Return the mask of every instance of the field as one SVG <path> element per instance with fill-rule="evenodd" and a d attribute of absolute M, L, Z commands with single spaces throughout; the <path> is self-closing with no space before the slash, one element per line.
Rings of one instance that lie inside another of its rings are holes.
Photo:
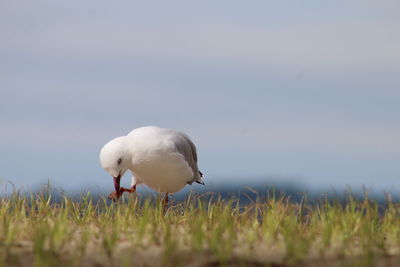
<path fill-rule="evenodd" d="M 350 266 L 400 266 L 400 205 L 389 200 L 381 206 L 366 199 L 358 200 L 349 195 L 346 202 L 323 200 L 309 204 L 305 199 L 300 203 L 292 203 L 288 198 L 271 194 L 263 200 L 259 199 L 242 206 L 235 199 L 227 200 L 191 195 L 183 201 L 172 203 L 164 215 L 159 199 L 132 196 L 114 204 L 104 198 L 95 201 L 87 194 L 77 199 L 66 197 L 54 202 L 48 192 L 27 195 L 15 193 L 0 199 L 0 266 L 7 266 L 146 266 Z"/>

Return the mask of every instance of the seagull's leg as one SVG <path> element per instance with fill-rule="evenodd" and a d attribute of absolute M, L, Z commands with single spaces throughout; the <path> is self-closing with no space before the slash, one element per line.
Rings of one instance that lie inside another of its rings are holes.
<path fill-rule="evenodd" d="M 165 214 L 168 204 L 168 193 L 165 193 L 165 197 L 163 201 L 163 208 Z"/>
<path fill-rule="evenodd" d="M 136 190 L 136 185 L 133 185 L 130 189 L 122 187 L 120 188 L 121 194 L 121 196 L 123 192 L 134 193 Z"/>

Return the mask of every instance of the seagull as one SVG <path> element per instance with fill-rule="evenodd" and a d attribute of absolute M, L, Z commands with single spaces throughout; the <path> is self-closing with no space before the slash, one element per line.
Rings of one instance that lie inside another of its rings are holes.
<path fill-rule="evenodd" d="M 121 197 L 123 192 L 134 193 L 137 185 L 143 184 L 160 193 L 166 193 L 163 202 L 165 208 L 168 204 L 168 194 L 172 194 L 179 191 L 188 184 L 190 185 L 194 182 L 204 185 L 202 178 L 203 174 L 199 170 L 197 164 L 197 154 L 195 145 L 186 134 L 175 130 L 162 128 L 154 126 L 147 126 L 134 129 L 128 135 L 115 138 L 104 145 L 100 152 L 100 161 L 101 165 L 113 178 L 115 190 L 108 197 L 115 201 Z M 121 177 L 129 170 L 132 174 L 131 188 L 125 188 L 120 186 Z"/>

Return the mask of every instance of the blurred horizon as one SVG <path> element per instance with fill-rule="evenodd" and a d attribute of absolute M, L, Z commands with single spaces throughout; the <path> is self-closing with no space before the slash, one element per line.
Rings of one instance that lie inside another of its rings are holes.
<path fill-rule="evenodd" d="M 400 2 L 390 0 L 380 1 L 338 1 L 330 3 L 317 1 L 294 3 L 290 1 L 272 1 L 245 3 L 228 1 L 192 3 L 181 1 L 155 2 L 121 1 L 117 4 L 104 1 L 42 1 L 8 1 L 0 3 L 0 119 L 0 179 L 23 187 L 34 188 L 48 181 L 69 191 L 87 188 L 112 189 L 112 180 L 100 166 L 98 156 L 101 147 L 112 138 L 127 134 L 134 128 L 153 125 L 179 130 L 188 134 L 197 146 L 200 170 L 206 174 L 205 183 L 233 185 L 265 183 L 298 184 L 311 190 L 329 188 L 362 187 L 400 192 L 400 104 L 400 37 L 398 33 Z M 130 176 L 126 173 L 122 183 L 130 184 Z"/>
<path fill-rule="evenodd" d="M 249 182 L 241 181 L 234 183 L 211 182 L 205 185 L 194 184 L 186 187 L 180 191 L 174 194 L 170 194 L 171 201 L 176 203 L 188 201 L 193 198 L 204 201 L 215 201 L 220 199 L 243 205 L 266 200 L 270 198 L 283 199 L 292 203 L 302 203 L 315 204 L 327 201 L 334 203 L 347 203 L 352 200 L 361 201 L 369 201 L 377 204 L 383 207 L 391 203 L 400 201 L 400 192 L 394 189 L 384 190 L 366 186 L 354 187 L 347 186 L 335 187 L 323 187 L 315 188 L 306 186 L 300 183 L 285 182 L 281 181 L 275 182 L 267 182 L 257 179 Z M 107 196 L 113 191 L 111 187 L 99 187 L 99 186 L 88 188 L 83 187 L 79 188 L 66 190 L 58 185 L 51 184 L 49 180 L 47 184 L 36 184 L 34 188 L 15 187 L 11 182 L 0 184 L 0 197 L 10 197 L 14 195 L 25 196 L 29 197 L 33 195 L 45 197 L 50 197 L 51 202 L 62 202 L 65 197 L 74 199 L 78 202 L 88 198 L 95 202 L 106 200 L 109 204 L 113 202 Z M 159 193 L 144 185 L 140 185 L 134 194 L 124 193 L 122 202 L 132 197 L 137 197 L 139 201 L 148 200 L 153 201 L 162 198 L 163 194 Z"/>

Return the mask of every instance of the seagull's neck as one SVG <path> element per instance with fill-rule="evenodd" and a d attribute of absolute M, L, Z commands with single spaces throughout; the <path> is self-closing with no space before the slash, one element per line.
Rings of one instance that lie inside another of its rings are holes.
<path fill-rule="evenodd" d="M 130 169 L 132 171 L 140 164 L 141 160 L 141 159 L 135 152 L 135 145 L 130 142 L 129 143 L 128 147 L 127 145 L 124 151 L 124 155 L 127 159 L 130 164 L 129 163 L 128 169 Z"/>
<path fill-rule="evenodd" d="M 144 160 L 140 157 L 137 156 L 139 155 L 130 154 L 130 161 L 131 165 L 130 168 L 131 170 L 135 170 L 143 161 Z"/>

